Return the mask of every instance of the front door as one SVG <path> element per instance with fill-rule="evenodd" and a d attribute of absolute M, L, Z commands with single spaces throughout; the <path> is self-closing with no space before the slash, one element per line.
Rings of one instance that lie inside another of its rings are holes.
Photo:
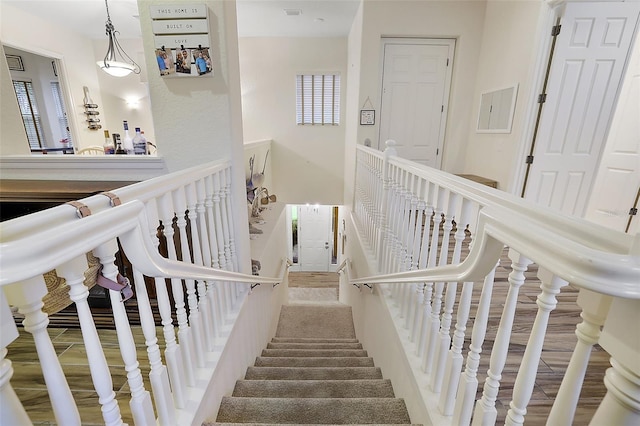
<path fill-rule="evenodd" d="M 378 149 L 383 150 L 387 139 L 395 140 L 398 156 L 432 167 L 439 168 L 441 163 L 452 66 L 453 53 L 455 40 L 387 39 L 383 41 L 383 66 L 382 97 L 379 144 Z"/>
<path fill-rule="evenodd" d="M 590 3 L 586 2 L 568 2 L 556 43 L 556 48 L 551 65 L 545 103 L 543 107 L 531 165 L 527 176 L 524 197 L 571 215 L 583 216 L 607 134 L 638 18 L 640 3 L 625 2 Z"/>
<path fill-rule="evenodd" d="M 298 215 L 298 233 L 299 255 L 298 262 L 302 271 L 328 272 L 331 260 L 331 240 L 332 206 L 307 205 L 305 206 L 299 206 Z"/>

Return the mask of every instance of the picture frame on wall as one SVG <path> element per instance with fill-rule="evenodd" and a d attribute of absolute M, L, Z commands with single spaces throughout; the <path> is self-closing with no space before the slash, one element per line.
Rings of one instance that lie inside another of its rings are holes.
<path fill-rule="evenodd" d="M 8 64 L 9 70 L 16 71 L 25 71 L 23 62 L 21 56 L 17 55 L 14 55 L 6 54 L 6 59 Z"/>
<path fill-rule="evenodd" d="M 361 110 L 360 123 L 360 125 L 374 125 L 375 123 L 375 110 Z"/>

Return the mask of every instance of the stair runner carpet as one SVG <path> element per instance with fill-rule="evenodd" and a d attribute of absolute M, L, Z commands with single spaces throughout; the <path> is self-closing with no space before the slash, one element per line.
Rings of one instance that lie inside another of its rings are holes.
<path fill-rule="evenodd" d="M 355 336 L 351 308 L 343 305 L 305 305 L 283 305 L 280 315 L 276 335 L 256 360 L 254 366 L 248 368 L 244 379 L 237 382 L 232 395 L 223 398 L 216 421 L 204 425 L 239 424 L 410 424 L 410 419 L 403 399 L 396 398 L 390 381 L 383 378 L 381 373 Z"/>

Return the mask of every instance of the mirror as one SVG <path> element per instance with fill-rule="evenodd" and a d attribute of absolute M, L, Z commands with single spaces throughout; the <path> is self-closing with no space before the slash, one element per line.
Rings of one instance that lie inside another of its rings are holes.
<path fill-rule="evenodd" d="M 58 63 L 56 59 L 17 49 L 7 46 L 3 46 L 9 67 L 14 90 L 17 98 L 31 152 L 36 153 L 74 153 L 74 146 L 67 118 L 67 108 L 58 77 Z"/>
<path fill-rule="evenodd" d="M 484 93 L 482 94 L 477 127 L 477 133 L 511 133 L 512 123 L 515 107 L 518 86 L 517 84 L 511 87 Z"/>

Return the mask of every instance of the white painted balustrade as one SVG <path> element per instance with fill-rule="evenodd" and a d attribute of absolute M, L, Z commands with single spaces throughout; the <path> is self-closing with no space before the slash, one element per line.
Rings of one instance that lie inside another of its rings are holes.
<path fill-rule="evenodd" d="M 520 425 L 525 422 L 549 322 L 557 303 L 557 297 L 568 284 L 580 290 L 578 303 L 582 310 L 582 321 L 575 330 L 578 341 L 547 423 L 554 426 L 572 424 L 591 350 L 595 344 L 600 344 L 611 356 L 611 366 L 604 380 L 608 391 L 592 421 L 594 425 L 611 424 L 633 425 L 640 422 L 640 340 L 637 330 L 640 315 L 640 237 L 617 233 L 582 220 L 564 216 L 491 188 L 436 170 L 424 167 L 395 156 L 394 143 L 390 140 L 384 153 L 358 145 L 353 221 L 369 259 L 367 268 L 380 274 L 350 279 L 351 284 L 374 286 L 397 314 L 396 324 L 409 364 L 418 357 L 420 365 L 414 368 L 416 382 L 432 423 L 440 425 L 487 425 L 497 423 L 496 404 L 507 357 L 522 356 L 504 422 L 510 425 Z M 535 266 L 540 284 L 536 314 L 523 355 L 510 352 L 512 328 L 518 312 L 518 294 L 526 279 L 527 271 Z M 501 257 L 507 250 L 510 263 L 506 299 L 496 300 L 493 294 L 495 273 Z M 482 353 L 488 326 L 489 309 L 492 303 L 503 306 L 493 345 L 489 353 Z M 488 371 L 478 371 L 483 357 L 488 361 Z M 487 377 L 483 384 L 478 382 L 479 373 Z M 467 329 L 469 318 L 473 318 L 472 329 Z"/>
<path fill-rule="evenodd" d="M 42 275 L 54 269 L 68 283 L 70 300 L 75 304 L 91 376 L 106 425 L 122 425 L 123 421 L 112 380 L 113 366 L 108 366 L 87 298 L 90 292 L 84 283 L 88 252 L 93 252 L 102 265 L 101 274 L 115 282 L 121 274 L 129 278 L 135 294 L 142 332 L 148 358 L 139 360 L 126 306 L 119 291 L 108 290 L 122 359 L 131 395 L 129 404 L 135 425 L 169 425 L 188 424 L 200 418 L 204 396 L 216 370 L 217 360 L 227 341 L 229 329 L 249 294 L 249 285 L 259 281 L 266 292 L 286 278 L 287 262 L 281 265 L 282 277 L 257 277 L 239 272 L 240 265 L 246 262 L 246 270 L 251 269 L 247 258 L 240 260 L 235 245 L 236 226 L 246 226 L 246 222 L 232 223 L 231 175 L 229 163 L 217 162 L 79 200 L 83 210 L 67 204 L 2 223 L 0 227 L 2 241 L 0 249 L 0 311 L 2 320 L 0 338 L 0 424 L 30 424 L 28 407 L 23 407 L 11 386 L 11 343 L 19 333 L 10 306 L 15 307 L 23 316 L 24 331 L 32 334 L 57 424 L 80 425 L 82 420 L 47 331 L 49 320 L 43 309 L 43 296 L 48 292 Z M 276 313 L 265 306 L 247 313 L 264 333 Z M 147 285 L 155 289 L 160 325 L 155 322 Z M 121 249 L 132 266 L 130 270 L 116 264 L 116 255 Z M 148 365 L 151 389 L 145 389 L 140 364 Z M 161 337 L 156 334 L 156 327 L 161 327 Z M 246 206 L 238 206 L 235 211 L 246 210 Z M 251 342 L 244 345 L 261 346 Z"/>

